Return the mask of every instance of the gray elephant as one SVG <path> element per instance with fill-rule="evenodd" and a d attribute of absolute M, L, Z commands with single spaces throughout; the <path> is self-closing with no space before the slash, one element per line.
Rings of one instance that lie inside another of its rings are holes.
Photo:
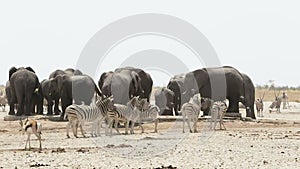
<path fill-rule="evenodd" d="M 103 95 L 107 96 L 111 96 L 112 95 L 111 90 L 111 83 L 113 75 L 114 72 L 112 71 L 108 71 L 110 72 L 106 72 L 102 73 L 98 82 L 99 89 L 101 90 Z"/>
<path fill-rule="evenodd" d="M 41 82 L 42 94 L 44 98 L 47 102 L 47 115 L 53 115 L 53 101 L 55 102 L 54 111 L 55 114 L 58 115 L 60 113 L 59 106 L 60 93 L 54 93 L 50 94 L 50 81 L 52 80 L 46 79 Z"/>
<path fill-rule="evenodd" d="M 144 92 L 142 87 L 141 84 L 141 79 L 138 74 L 138 73 L 135 72 L 130 70 L 120 70 L 122 71 L 114 72 L 111 79 L 111 94 L 112 94 L 114 98 L 114 102 L 118 104 L 122 104 L 126 105 L 132 97 L 136 96 L 140 96 L 140 94 Z"/>
<path fill-rule="evenodd" d="M 79 75 L 83 75 L 83 73 L 79 70 L 77 69 L 75 70 L 71 68 L 67 68 L 66 70 L 62 70 L 58 69 L 53 72 L 49 75 L 49 80 L 43 80 L 41 83 L 42 88 L 42 92 L 44 97 L 47 101 L 47 115 L 53 115 L 53 100 L 54 102 L 54 114 L 57 115 L 61 112 L 59 109 L 59 101 L 61 97 L 60 92 L 50 94 L 50 89 L 49 91 L 50 85 L 50 80 L 60 75 L 66 75 L 70 76 Z"/>
<path fill-rule="evenodd" d="M 173 113 L 172 111 L 174 107 L 174 92 L 169 89 L 165 87 L 162 88 L 156 91 L 154 95 L 155 95 L 155 105 L 157 105 L 159 107 L 160 111 L 160 115 L 173 115 Z"/>
<path fill-rule="evenodd" d="M 84 104 L 88 105 L 91 103 L 95 92 L 101 97 L 102 97 L 102 95 L 98 89 L 92 78 L 86 75 L 68 76 L 70 75 L 59 75 L 54 78 L 50 80 L 50 87 L 49 89 L 50 95 L 58 93 L 60 94 L 61 98 L 62 109 L 63 111 L 61 115 L 61 119 L 63 119 L 65 110 L 67 107 L 73 103 L 73 99 L 75 102 L 75 104 L 80 104 L 84 103 Z"/>
<path fill-rule="evenodd" d="M 129 70 L 134 72 L 138 74 L 138 75 L 141 80 L 141 87 L 143 91 L 143 92 L 138 93 L 137 95 L 141 97 L 139 98 L 147 98 L 147 100 L 149 103 L 152 90 L 153 85 L 153 81 L 150 75 L 151 74 L 149 74 L 141 69 L 132 67 L 125 67 L 123 68 L 119 68 L 114 71 L 117 72 L 121 72 L 123 70 Z"/>
<path fill-rule="evenodd" d="M 181 110 L 182 103 L 181 102 L 181 96 L 183 92 L 183 86 L 185 75 L 186 74 L 179 74 L 181 75 L 176 75 L 170 79 L 169 84 L 168 82 L 167 88 L 174 92 L 174 109 L 175 115 L 176 115 L 180 114 L 177 112 Z"/>
<path fill-rule="evenodd" d="M 30 115 L 30 114 L 32 110 L 32 98 L 35 91 L 39 86 L 39 81 L 33 69 L 29 67 L 23 68 L 24 67 L 18 68 L 12 67 L 9 71 L 9 84 L 8 82 L 7 87 L 9 90 L 9 96 L 10 94 L 8 101 L 9 101 L 10 109 L 9 114 L 11 115 L 15 115 L 14 108 L 14 104 L 18 104 L 17 108 L 17 112 L 16 115 L 20 116 L 25 114 L 26 115 Z"/>
<path fill-rule="evenodd" d="M 79 70 L 77 69 L 75 70 L 71 68 L 67 68 L 66 70 L 62 70 L 58 69 L 54 71 L 49 75 L 49 79 L 54 78 L 59 75 L 71 75 L 69 76 L 78 75 L 83 75 L 83 73 Z"/>
<path fill-rule="evenodd" d="M 255 96 L 253 91 L 255 91 L 254 86 L 251 80 L 248 76 L 242 74 L 234 68 L 229 66 L 222 66 L 224 67 L 212 68 L 205 68 L 196 70 L 186 74 L 184 82 L 184 91 L 183 102 L 187 102 L 192 95 L 192 89 L 200 93 L 201 97 L 210 98 L 215 101 L 220 100 L 225 100 L 226 98 L 229 100 L 229 104 L 227 112 L 234 112 L 239 113 L 239 108 L 238 103 L 241 102 L 245 104 L 246 110 L 246 116 L 255 119 L 254 108 L 254 100 Z M 204 115 L 208 115 L 209 110 L 204 111 Z M 217 83 L 211 83 L 212 80 L 216 80 Z M 226 82 L 223 85 L 222 82 Z"/>
<path fill-rule="evenodd" d="M 114 95 L 114 102 L 120 104 L 127 104 L 128 101 L 134 96 L 140 96 L 144 93 L 141 83 L 141 79 L 139 75 L 134 71 L 123 68 L 118 68 L 120 69 L 116 69 L 116 73 L 111 71 L 102 73 L 98 82 L 99 87 L 101 90 L 103 95 L 108 96 Z"/>
<path fill-rule="evenodd" d="M 35 90 L 33 94 L 31 103 L 32 107 L 31 105 L 32 110 L 31 111 L 32 113 L 42 115 L 43 113 L 43 102 L 44 96 L 43 98 L 42 88 L 40 84 L 39 83 L 39 87 L 35 89 Z"/>

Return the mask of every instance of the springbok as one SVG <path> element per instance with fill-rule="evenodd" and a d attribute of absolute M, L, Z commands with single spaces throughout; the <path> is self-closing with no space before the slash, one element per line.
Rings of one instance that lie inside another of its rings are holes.
<path fill-rule="evenodd" d="M 40 150 L 42 150 L 41 139 L 42 124 L 37 122 L 38 121 L 34 120 L 30 119 L 30 120 L 27 118 L 24 123 L 23 123 L 21 119 L 20 118 L 20 122 L 19 122 L 23 132 L 23 134 L 25 133 L 27 134 L 27 138 L 25 146 L 25 151 L 27 147 L 27 143 L 29 143 L 29 150 L 31 149 L 30 140 L 30 138 L 31 134 L 35 134 L 39 141 L 40 145 Z"/>

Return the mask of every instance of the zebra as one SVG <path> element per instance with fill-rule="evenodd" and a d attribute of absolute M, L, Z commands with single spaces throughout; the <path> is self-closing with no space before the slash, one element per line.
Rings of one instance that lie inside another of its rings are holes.
<path fill-rule="evenodd" d="M 264 107 L 263 101 L 265 94 L 264 92 L 263 96 L 258 98 L 255 102 L 257 112 L 257 116 L 259 117 L 263 117 L 263 105 Z"/>
<path fill-rule="evenodd" d="M 226 130 L 223 120 L 223 118 L 227 110 L 227 106 L 225 102 L 223 101 L 215 101 L 217 102 L 213 102 L 211 110 L 211 114 L 210 129 L 215 129 L 218 122 L 219 122 L 220 126 L 220 130 L 222 130 L 222 125 L 224 128 L 224 130 Z M 214 125 L 214 127 L 212 128 L 212 125 Z"/>
<path fill-rule="evenodd" d="M 199 99 L 199 94 L 197 94 L 193 96 L 188 103 L 185 103 L 182 105 L 181 112 L 183 120 L 183 134 L 185 131 L 185 122 L 187 121 L 188 126 L 191 133 L 193 132 L 197 132 L 197 123 L 201 108 L 201 101 Z M 190 124 L 192 120 L 193 122 L 193 129 L 192 131 L 191 126 Z"/>
<path fill-rule="evenodd" d="M 134 109 L 137 105 L 139 101 L 138 100 L 138 96 L 134 96 L 127 104 L 127 105 L 118 104 L 114 104 L 114 109 L 107 112 L 108 126 L 110 129 L 110 134 L 112 134 L 112 130 L 113 122 L 114 120 L 114 125 L 117 132 L 118 133 L 120 133 L 118 129 L 118 123 L 120 122 L 125 124 L 125 134 L 128 134 L 129 122 L 132 121 L 137 121 L 138 116 L 138 112 L 132 110 L 134 110 Z M 134 124 L 131 124 L 131 128 L 130 132 L 131 134 L 135 133 L 133 131 Z"/>
<path fill-rule="evenodd" d="M 108 110 L 113 109 L 113 104 L 114 106 L 113 100 L 113 96 L 109 96 L 111 97 L 104 98 L 103 100 L 97 100 L 95 104 L 90 105 L 76 105 L 74 104 L 67 107 L 65 115 L 65 120 L 67 117 L 69 121 L 67 125 L 67 136 L 69 139 L 69 127 L 72 126 L 74 136 L 77 137 L 77 130 L 78 126 L 80 127 L 83 137 L 86 137 L 84 133 L 83 128 L 84 122 L 93 122 L 92 126 L 91 135 L 92 136 L 96 136 L 100 133 L 99 126 L 101 126 L 101 121 L 105 118 L 108 111 Z"/>
<path fill-rule="evenodd" d="M 280 98 L 279 96 L 280 90 L 276 96 L 275 90 L 274 92 L 275 98 L 275 102 L 274 100 L 271 105 L 269 107 L 269 112 L 271 113 L 274 108 L 276 109 L 276 112 L 280 113 L 280 108 L 282 100 L 281 96 Z"/>
<path fill-rule="evenodd" d="M 154 128 L 154 132 L 157 133 L 157 127 L 159 120 L 158 118 L 160 110 L 158 106 L 150 104 L 147 100 L 146 98 L 144 99 L 139 100 L 139 104 L 137 106 L 134 110 L 134 111 L 138 111 L 138 123 L 142 130 L 142 133 L 144 133 L 144 129 L 142 125 L 145 122 L 154 122 L 155 127 Z M 135 122 L 136 121 L 132 122 L 135 123 Z M 134 125 L 135 124 L 131 125 L 134 126 Z"/>

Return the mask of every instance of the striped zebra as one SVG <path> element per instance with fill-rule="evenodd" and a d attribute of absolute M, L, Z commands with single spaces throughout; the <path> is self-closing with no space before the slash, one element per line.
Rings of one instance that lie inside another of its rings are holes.
<path fill-rule="evenodd" d="M 227 110 L 227 106 L 225 102 L 223 101 L 217 101 L 213 103 L 211 111 L 211 118 L 210 125 L 210 129 L 213 129 L 215 130 L 217 124 L 219 121 L 220 126 L 220 130 L 222 130 L 222 125 L 224 128 L 224 130 L 226 130 L 223 120 L 223 118 Z M 213 124 L 213 128 L 212 127 Z"/>
<path fill-rule="evenodd" d="M 78 126 L 80 127 L 83 137 L 86 137 L 83 130 L 84 122 L 93 122 L 92 126 L 91 135 L 91 136 L 95 136 L 99 135 L 100 131 L 99 126 L 101 126 L 101 121 L 105 118 L 107 113 L 109 109 L 113 109 L 113 97 L 111 96 L 106 98 L 102 100 L 97 100 L 95 105 L 74 105 L 74 104 L 67 107 L 65 114 L 65 119 L 67 118 L 69 122 L 68 121 L 67 128 L 67 136 L 69 139 L 69 127 L 72 126 L 74 136 L 77 137 L 77 130 Z"/>
<path fill-rule="evenodd" d="M 139 101 L 138 100 L 138 96 L 134 96 L 127 104 L 127 105 L 118 104 L 114 104 L 114 109 L 110 111 L 107 112 L 108 126 L 110 129 L 110 134 L 112 134 L 112 130 L 113 122 L 114 120 L 114 125 L 117 132 L 120 133 L 118 129 L 118 123 L 120 122 L 125 124 L 125 134 L 128 134 L 129 122 L 132 121 L 137 121 L 138 116 L 138 112 L 135 112 L 133 111 L 134 109 L 137 105 Z M 135 124 L 132 124 L 130 132 L 131 134 L 135 133 L 133 131 L 133 125 Z"/>
<path fill-rule="evenodd" d="M 155 134 L 157 132 L 158 118 L 160 110 L 158 106 L 150 104 L 147 100 L 148 99 L 141 99 L 139 102 L 138 106 L 134 109 L 134 111 L 138 111 L 138 121 L 137 121 L 142 130 L 142 133 L 144 133 L 144 129 L 142 125 L 143 123 L 148 122 L 154 122 L 155 126 L 154 130 Z M 132 122 L 135 123 L 135 122 L 136 121 Z M 132 126 L 134 126 L 133 124 Z"/>
<path fill-rule="evenodd" d="M 183 120 L 183 134 L 185 131 L 185 122 L 187 122 L 189 129 L 191 133 L 193 132 L 197 132 L 197 126 L 198 118 L 200 113 L 201 107 L 201 101 L 199 99 L 199 94 L 197 94 L 193 96 L 188 103 L 185 103 L 182 105 L 181 112 Z M 193 122 L 193 131 L 190 124 L 192 120 Z"/>

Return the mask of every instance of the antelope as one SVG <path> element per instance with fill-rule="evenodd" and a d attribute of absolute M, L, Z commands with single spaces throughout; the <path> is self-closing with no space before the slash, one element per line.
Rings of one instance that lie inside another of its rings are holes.
<path fill-rule="evenodd" d="M 264 92 L 262 97 L 259 97 L 255 102 L 257 112 L 257 116 L 259 117 L 263 117 L 263 105 L 264 107 L 263 101 L 265 94 L 265 92 Z"/>
<path fill-rule="evenodd" d="M 280 96 L 279 98 L 280 90 L 276 95 L 275 91 L 274 89 L 275 101 L 273 101 L 271 105 L 268 107 L 270 108 L 269 111 L 271 114 L 272 110 L 272 109 L 276 108 L 276 112 L 280 113 L 280 108 L 282 100 L 282 99 Z"/>
<path fill-rule="evenodd" d="M 27 147 L 27 143 L 29 143 L 29 150 L 31 149 L 30 140 L 30 138 L 31 134 L 35 134 L 38 139 L 40 144 L 40 148 L 38 149 L 42 150 L 41 139 L 42 124 L 37 122 L 38 121 L 34 120 L 30 119 L 29 121 L 28 117 L 23 124 L 21 118 L 19 123 L 21 127 L 24 135 L 25 132 L 27 134 L 27 138 L 25 146 L 25 151 Z"/>

